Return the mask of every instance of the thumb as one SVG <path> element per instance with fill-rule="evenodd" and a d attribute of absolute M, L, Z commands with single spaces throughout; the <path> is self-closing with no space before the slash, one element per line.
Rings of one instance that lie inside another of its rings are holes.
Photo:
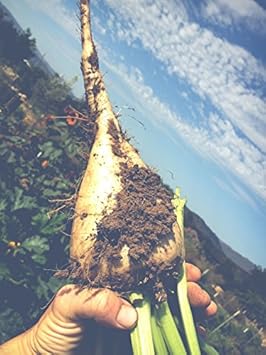
<path fill-rule="evenodd" d="M 85 319 L 93 319 L 100 323 L 113 327 L 121 329 L 130 329 L 137 323 L 137 313 L 133 306 L 128 302 L 120 297 L 112 291 L 107 289 L 97 289 L 81 288 L 76 285 L 67 285 L 59 290 L 52 304 L 53 312 L 65 321 L 73 322 L 81 321 Z"/>

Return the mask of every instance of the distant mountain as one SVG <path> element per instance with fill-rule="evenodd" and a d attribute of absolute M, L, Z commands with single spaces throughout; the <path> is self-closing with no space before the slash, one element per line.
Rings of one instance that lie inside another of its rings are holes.
<path fill-rule="evenodd" d="M 190 210 L 186 207 L 185 210 L 185 227 L 189 227 L 195 230 L 203 247 L 210 262 L 214 264 L 224 264 L 228 259 L 235 264 L 241 269 L 246 272 L 250 273 L 256 266 L 256 265 L 246 258 L 244 257 L 218 238 L 215 233 L 211 230 L 202 218 L 195 213 Z"/>
<path fill-rule="evenodd" d="M 229 259 L 230 259 L 242 269 L 245 271 L 249 272 L 253 270 L 253 269 L 257 266 L 253 263 L 247 258 L 243 256 L 234 250 L 228 245 L 222 241 L 220 239 L 220 244 L 224 252 Z"/>
<path fill-rule="evenodd" d="M 29 61 L 33 66 L 37 66 L 41 67 L 44 72 L 48 75 L 53 75 L 57 73 L 54 70 L 50 65 L 44 58 L 44 55 L 36 48 L 33 56 Z M 23 28 L 19 25 L 15 18 L 9 10 L 0 2 L 0 11 L 3 12 L 5 20 L 9 21 L 14 27 L 18 33 L 22 33 L 24 32 Z"/>

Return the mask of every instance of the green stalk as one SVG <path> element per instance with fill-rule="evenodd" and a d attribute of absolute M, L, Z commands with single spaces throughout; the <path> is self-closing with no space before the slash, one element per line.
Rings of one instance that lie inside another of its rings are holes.
<path fill-rule="evenodd" d="M 186 339 L 189 353 L 191 355 L 200 355 L 201 353 L 200 349 L 197 335 L 191 310 L 187 295 L 187 282 L 185 274 L 184 265 L 183 263 L 183 274 L 180 280 L 177 285 L 177 295 L 183 326 Z"/>
<path fill-rule="evenodd" d="M 177 286 L 177 295 L 180 313 L 182 320 L 182 326 L 185 338 L 185 346 L 182 340 L 172 315 L 167 301 L 160 303 L 157 308 L 154 308 L 151 315 L 151 309 L 150 300 L 144 298 L 142 294 L 132 293 L 129 298 L 136 308 L 138 315 L 138 322 L 136 327 L 131 332 L 131 342 L 134 355 L 167 355 L 186 355 L 188 350 L 189 355 L 200 355 L 201 353 L 192 315 L 187 295 L 187 282 L 185 274 L 185 261 L 181 267 L 181 277 L 178 281 Z M 181 199 L 179 190 L 177 188 L 175 196 L 172 202 L 174 207 L 178 224 L 181 230 L 181 236 L 184 240 L 183 221 L 183 215 L 185 199 Z"/>
<path fill-rule="evenodd" d="M 155 355 L 153 343 L 151 324 L 151 308 L 150 301 L 144 298 L 142 294 L 132 293 L 129 297 L 130 300 L 136 308 L 138 315 L 138 321 L 136 327 L 132 330 L 130 334 L 133 352 L 134 355 Z"/>
<path fill-rule="evenodd" d="M 187 353 L 180 335 L 173 318 L 167 300 L 166 302 L 161 303 L 155 311 L 156 317 L 157 322 L 160 328 L 162 334 L 169 353 L 171 355 L 186 355 Z"/>
<path fill-rule="evenodd" d="M 185 262 L 183 262 L 181 273 L 181 277 L 177 284 L 177 295 L 185 336 L 188 350 L 190 355 L 200 355 L 201 353 L 197 335 L 191 310 L 187 295 L 187 283 L 185 271 Z M 177 222 L 180 228 L 182 237 L 184 240 L 184 231 L 183 227 L 184 223 L 184 213 L 185 199 L 180 199 L 180 191 L 181 190 L 177 189 L 174 198 L 172 202 L 175 209 L 175 213 L 177 218 Z"/>
<path fill-rule="evenodd" d="M 157 314 L 153 312 L 151 316 L 151 322 L 153 341 L 156 355 L 167 355 L 168 353 L 166 345 L 159 325 L 158 322 Z"/>
<path fill-rule="evenodd" d="M 200 340 L 201 348 L 202 350 L 204 355 L 219 355 L 219 354 L 215 348 L 205 342 L 206 341 L 202 339 Z"/>

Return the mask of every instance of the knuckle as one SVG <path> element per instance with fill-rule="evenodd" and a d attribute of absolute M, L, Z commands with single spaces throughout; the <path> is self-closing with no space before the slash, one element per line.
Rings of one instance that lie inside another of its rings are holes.
<path fill-rule="evenodd" d="M 211 302 L 211 299 L 209 294 L 204 290 L 202 290 L 202 303 L 203 303 L 207 306 L 209 306 Z"/>
<path fill-rule="evenodd" d="M 114 303 L 114 297 L 115 297 L 112 291 L 108 290 L 105 289 L 105 290 L 100 291 L 96 297 L 95 302 L 95 315 L 96 313 L 98 319 L 105 318 L 112 310 Z"/>
<path fill-rule="evenodd" d="M 53 302 L 53 306 L 56 308 L 64 307 L 65 304 L 69 297 L 68 296 L 72 293 L 76 286 L 77 285 L 67 284 L 69 285 L 65 285 L 59 289 L 55 295 Z"/>

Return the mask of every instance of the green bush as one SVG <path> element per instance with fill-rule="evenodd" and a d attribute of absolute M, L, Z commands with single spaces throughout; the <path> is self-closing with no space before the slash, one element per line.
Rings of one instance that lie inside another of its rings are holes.
<path fill-rule="evenodd" d="M 0 342 L 30 326 L 40 314 L 42 308 L 49 300 L 61 283 L 53 277 L 54 271 L 66 266 L 68 256 L 67 252 L 75 192 L 85 165 L 85 156 L 90 146 L 91 137 L 84 131 L 84 123 L 78 122 L 73 126 L 68 125 L 64 119 L 48 119 L 44 117 L 29 125 L 24 122 L 21 117 L 21 111 L 17 110 L 12 116 L 0 119 L 1 129 L 0 152 L 0 189 L 1 193 L 0 212 L 0 231 L 1 235 L 0 246 L 0 286 L 1 290 L 0 301 Z M 63 116 L 65 112 L 54 112 Z M 52 210 L 58 210 L 58 213 L 51 213 Z M 51 200 L 59 200 L 52 204 Z"/>

